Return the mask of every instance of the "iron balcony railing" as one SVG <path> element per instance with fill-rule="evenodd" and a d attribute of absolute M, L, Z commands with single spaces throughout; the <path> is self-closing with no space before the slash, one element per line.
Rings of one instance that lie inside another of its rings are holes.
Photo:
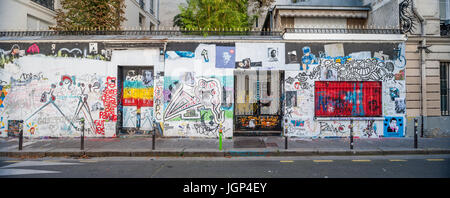
<path fill-rule="evenodd" d="M 76 31 L 54 31 L 48 30 L 46 31 L 0 31 L 0 37 L 13 37 L 36 36 L 73 36 L 96 35 L 119 35 L 142 36 L 150 35 L 159 36 L 157 35 L 166 36 L 184 36 L 182 35 L 190 36 L 188 35 L 197 36 L 281 36 L 283 32 L 279 31 L 232 31 L 234 30 L 226 31 L 215 31 L 193 30 L 185 31 L 187 30 L 98 30 Z"/>
<path fill-rule="evenodd" d="M 288 33 L 297 33 L 328 34 L 402 34 L 401 30 L 399 29 L 390 29 L 386 28 L 382 29 L 356 28 L 355 29 L 351 28 L 285 28 L 285 32 Z"/>
<path fill-rule="evenodd" d="M 41 5 L 51 10 L 54 10 L 54 0 L 30 0 Z"/>
<path fill-rule="evenodd" d="M 226 29 L 216 30 L 208 29 L 198 30 L 200 29 L 193 30 L 169 28 L 170 29 L 158 28 L 160 29 L 148 30 L 101 30 L 95 29 L 87 30 L 59 31 L 53 31 L 49 30 L 43 31 L 0 31 L 0 37 L 29 36 L 63 36 L 76 35 L 80 36 L 85 35 L 160 35 L 178 36 L 187 35 L 216 36 L 281 36 L 286 33 L 330 34 L 402 34 L 400 29 L 355 29 L 333 28 L 285 28 L 283 31 L 279 30 L 272 30 L 266 29 L 258 30 Z"/>

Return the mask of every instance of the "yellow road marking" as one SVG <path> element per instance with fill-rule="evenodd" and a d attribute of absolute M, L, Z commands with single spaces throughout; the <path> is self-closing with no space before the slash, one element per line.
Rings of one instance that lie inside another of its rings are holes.
<path fill-rule="evenodd" d="M 428 161 L 444 161 L 444 159 L 425 159 Z"/>
<path fill-rule="evenodd" d="M 351 160 L 354 162 L 371 162 L 371 160 Z"/>
<path fill-rule="evenodd" d="M 55 160 L 45 160 L 42 162 L 48 162 L 53 163 L 51 162 L 56 163 L 60 162 L 61 161 Z"/>
<path fill-rule="evenodd" d="M 395 162 L 404 162 L 408 160 L 395 159 L 390 160 L 388 161 Z"/>
<path fill-rule="evenodd" d="M 333 162 L 333 160 L 313 160 L 313 161 L 318 163 L 325 162 Z"/>
<path fill-rule="evenodd" d="M 91 160 L 79 160 L 80 162 L 93 163 L 97 162 L 99 161 Z"/>
<path fill-rule="evenodd" d="M 294 161 L 291 160 L 287 160 L 289 161 L 279 161 L 282 163 L 292 163 Z"/>
<path fill-rule="evenodd" d="M 21 161 L 6 161 L 4 162 L 11 163 L 16 163 Z"/>

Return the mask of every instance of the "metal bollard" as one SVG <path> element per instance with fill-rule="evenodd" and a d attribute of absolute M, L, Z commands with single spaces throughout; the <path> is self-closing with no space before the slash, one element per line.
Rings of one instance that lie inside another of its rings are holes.
<path fill-rule="evenodd" d="M 288 148 L 288 138 L 289 137 L 285 136 L 285 150 L 289 149 Z"/>
<path fill-rule="evenodd" d="M 82 130 L 81 135 L 81 146 L 80 150 L 84 150 L 84 126 L 85 128 L 84 123 L 85 125 L 84 120 L 85 122 L 84 118 L 82 118 L 80 119 L 81 125 L 81 132 Z"/>
<path fill-rule="evenodd" d="M 285 150 L 289 149 L 288 148 L 288 138 L 286 134 L 288 120 L 286 118 L 285 120 L 285 124 L 283 130 L 284 130 L 285 142 Z"/>
<path fill-rule="evenodd" d="M 223 133 L 222 124 L 220 124 L 219 127 L 219 149 L 221 152 L 222 148 L 222 143 Z"/>
<path fill-rule="evenodd" d="M 23 144 L 23 124 L 21 123 L 19 123 L 19 148 L 17 149 L 22 150 Z"/>
<path fill-rule="evenodd" d="M 353 150 L 353 144 L 354 146 L 353 139 L 353 120 L 350 120 L 350 149 Z"/>
<path fill-rule="evenodd" d="M 418 148 L 418 139 L 417 135 L 418 136 L 417 132 L 418 124 L 418 119 L 416 118 L 414 118 L 414 148 Z"/>
<path fill-rule="evenodd" d="M 155 127 L 152 135 L 152 150 L 155 150 L 155 148 L 156 138 L 155 140 L 156 134 L 155 136 L 156 132 L 156 128 Z"/>

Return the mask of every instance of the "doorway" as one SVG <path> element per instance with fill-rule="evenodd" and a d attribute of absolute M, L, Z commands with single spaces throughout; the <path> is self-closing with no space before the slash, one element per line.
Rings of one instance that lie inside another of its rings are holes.
<path fill-rule="evenodd" d="M 118 122 L 118 129 L 119 135 L 149 135 L 152 130 L 153 132 L 153 112 L 154 66 L 119 66 L 118 73 L 119 80 L 118 84 L 119 91 L 118 95 L 119 99 Z"/>
<path fill-rule="evenodd" d="M 279 70 L 235 70 L 234 74 L 235 82 L 235 91 L 234 130 L 236 135 L 265 135 L 269 134 L 276 135 L 281 135 L 282 127 L 281 128 L 282 108 L 282 94 L 284 73 Z"/>

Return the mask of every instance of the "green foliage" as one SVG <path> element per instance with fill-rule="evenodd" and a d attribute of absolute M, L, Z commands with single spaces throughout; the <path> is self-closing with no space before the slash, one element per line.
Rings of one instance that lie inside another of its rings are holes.
<path fill-rule="evenodd" d="M 120 24 L 125 20 L 124 16 L 124 11 L 125 5 L 124 0 L 61 0 L 62 10 L 58 8 L 56 18 L 57 24 L 55 27 L 51 27 L 51 29 L 60 31 L 71 30 L 93 30 L 91 29 L 109 30 L 113 29 L 116 30 L 120 29 Z"/>
<path fill-rule="evenodd" d="M 180 14 L 174 17 L 174 26 L 190 30 L 191 29 L 201 29 L 203 30 L 208 29 L 212 30 L 217 29 L 249 29 L 252 24 L 250 18 L 247 13 L 248 1 L 246 0 L 187 0 L 187 6 L 179 6 Z"/>

